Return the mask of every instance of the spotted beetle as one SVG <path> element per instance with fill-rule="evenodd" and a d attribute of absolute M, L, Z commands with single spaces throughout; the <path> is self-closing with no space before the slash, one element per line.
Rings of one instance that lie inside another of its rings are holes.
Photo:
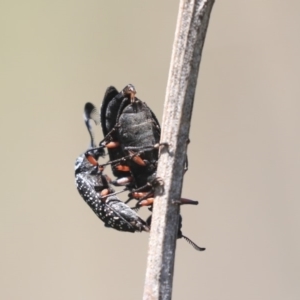
<path fill-rule="evenodd" d="M 149 231 L 149 228 L 145 222 L 126 204 L 120 200 L 114 194 L 114 190 L 109 185 L 107 177 L 101 173 L 95 172 L 95 166 L 90 161 L 95 158 L 90 155 L 90 151 L 79 156 L 76 161 L 75 168 L 75 173 L 76 185 L 79 193 L 85 201 L 99 218 L 103 221 L 105 226 L 113 228 L 122 231 L 134 232 L 137 231 Z"/>
<path fill-rule="evenodd" d="M 103 167 L 99 166 L 97 160 L 104 155 L 104 150 L 100 148 L 91 148 L 83 154 L 78 157 L 75 164 L 75 180 L 78 191 L 81 196 L 99 218 L 103 221 L 105 226 L 113 228 L 120 231 L 134 232 L 137 231 L 149 231 L 149 228 L 145 221 L 140 218 L 135 211 L 131 209 L 128 205 L 122 202 L 116 195 L 114 189 L 110 186 L 108 177 L 102 173 Z M 93 136 L 89 122 L 94 107 L 85 105 L 85 120 L 91 139 L 91 145 L 94 144 Z"/>

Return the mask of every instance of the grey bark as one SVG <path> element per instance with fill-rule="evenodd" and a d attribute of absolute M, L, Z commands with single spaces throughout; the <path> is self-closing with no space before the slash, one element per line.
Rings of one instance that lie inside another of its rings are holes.
<path fill-rule="evenodd" d="M 155 300 L 160 299 L 167 300 L 171 299 L 176 242 L 178 227 L 179 205 L 173 202 L 181 198 L 181 193 L 187 143 L 189 136 L 190 123 L 197 80 L 202 51 L 211 12 L 214 0 L 181 0 L 179 10 L 176 29 L 164 107 L 161 141 L 169 143 L 169 152 L 162 148 L 158 166 L 157 176 L 164 180 L 164 193 L 156 197 L 153 211 L 145 282 L 143 300 Z"/>

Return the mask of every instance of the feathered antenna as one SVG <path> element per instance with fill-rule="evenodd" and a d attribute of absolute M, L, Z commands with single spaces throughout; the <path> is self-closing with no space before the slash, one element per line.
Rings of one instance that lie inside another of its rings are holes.
<path fill-rule="evenodd" d="M 205 248 L 199 247 L 199 246 L 195 244 L 192 240 L 182 234 L 181 228 L 182 226 L 182 218 L 180 214 L 179 217 L 179 227 L 177 237 L 177 239 L 184 238 L 194 249 L 198 251 L 203 251 L 207 249 Z M 152 215 L 150 215 L 146 221 L 147 225 L 150 227 L 151 227 Z M 150 206 L 149 210 L 152 211 L 152 209 Z"/>
<path fill-rule="evenodd" d="M 94 135 L 92 131 L 92 126 L 91 128 L 90 120 L 93 120 L 97 126 L 100 122 L 100 116 L 96 108 L 92 103 L 88 102 L 87 102 L 84 107 L 84 120 L 89 133 L 91 139 L 91 143 L 90 147 L 92 148 L 96 147 L 94 140 Z"/>
<path fill-rule="evenodd" d="M 183 235 L 180 236 L 185 239 L 188 243 L 192 245 L 194 248 L 195 249 L 198 251 L 203 251 L 207 248 L 198 247 L 200 246 L 197 245 L 191 240 L 187 237 Z"/>
<path fill-rule="evenodd" d="M 191 245 L 192 245 L 195 250 L 199 251 L 203 251 L 207 248 L 205 248 L 200 247 L 197 245 L 191 240 L 187 237 L 183 235 L 181 230 L 182 226 L 182 217 L 183 216 L 179 215 L 179 225 L 177 237 L 178 239 L 183 238 Z"/>

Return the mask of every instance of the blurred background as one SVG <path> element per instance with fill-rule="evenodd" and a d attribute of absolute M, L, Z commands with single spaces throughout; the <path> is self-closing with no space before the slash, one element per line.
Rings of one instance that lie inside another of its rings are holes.
<path fill-rule="evenodd" d="M 84 102 L 90 101 L 100 106 L 106 87 L 113 85 L 120 89 L 129 83 L 135 84 L 139 98 L 147 102 L 161 121 L 162 112 L 179 1 L 77 1 L 3 1 L 0 6 L 1 58 L 0 79 L 1 165 L 1 244 L 0 299 L 20 299 L 142 299 L 148 244 L 148 234 L 121 233 L 104 227 L 78 194 L 74 182 L 74 164 L 76 157 L 88 148 L 89 138 L 82 119 Z M 216 2 L 213 9 L 202 58 L 193 114 L 188 152 L 190 165 L 184 181 L 183 196 L 200 201 L 198 207 L 183 207 L 183 233 L 199 245 L 208 248 L 205 252 L 197 252 L 182 239 L 177 242 L 173 299 L 243 300 L 300 300 L 299 169 L 300 165 L 299 120 L 300 72 L 299 1 L 251 1 L 229 0 Z"/>

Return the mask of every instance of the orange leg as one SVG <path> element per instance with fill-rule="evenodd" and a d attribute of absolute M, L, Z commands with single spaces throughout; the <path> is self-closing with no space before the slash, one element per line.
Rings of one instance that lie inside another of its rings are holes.
<path fill-rule="evenodd" d="M 110 142 L 105 145 L 108 149 L 116 148 L 120 146 L 119 142 Z"/>
<path fill-rule="evenodd" d="M 130 171 L 130 168 L 128 166 L 124 165 L 117 165 L 119 166 L 115 166 L 114 168 L 119 171 L 128 172 Z"/>
<path fill-rule="evenodd" d="M 148 206 L 153 205 L 154 199 L 155 198 L 147 198 L 149 199 L 141 200 L 140 203 L 139 201 L 137 205 L 140 206 Z"/>
<path fill-rule="evenodd" d="M 86 157 L 89 162 L 96 167 L 98 167 L 100 172 L 102 172 L 104 169 L 104 167 L 99 165 L 97 161 L 92 155 L 88 154 L 86 154 Z"/>

